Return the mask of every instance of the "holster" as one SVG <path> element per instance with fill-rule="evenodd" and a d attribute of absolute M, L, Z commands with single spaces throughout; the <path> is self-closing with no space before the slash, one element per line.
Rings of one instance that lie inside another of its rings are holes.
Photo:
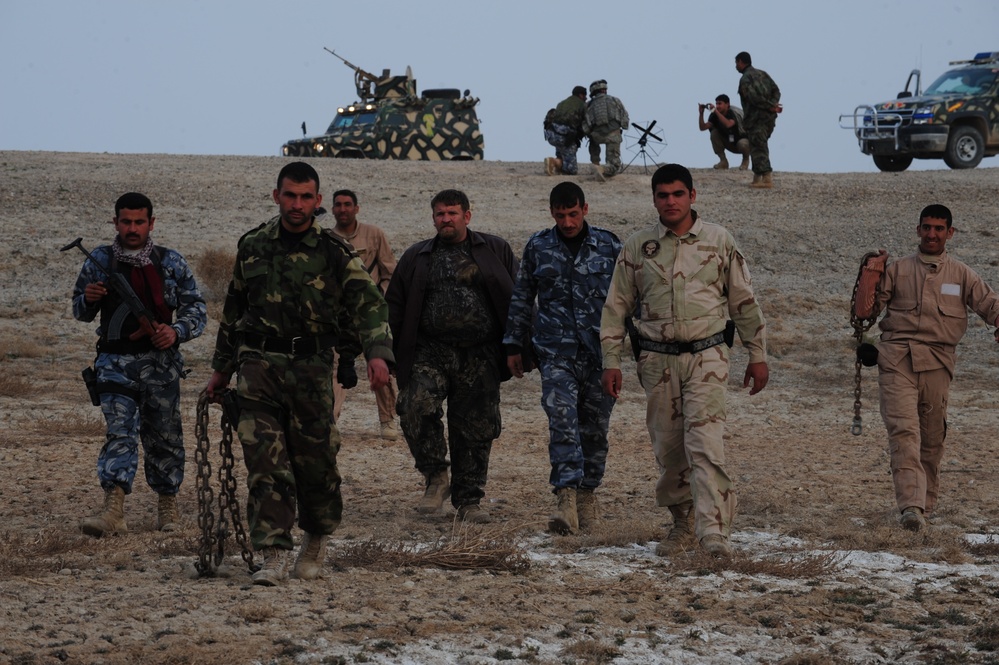
<path fill-rule="evenodd" d="M 227 389 L 223 391 L 221 404 L 224 418 L 229 424 L 231 429 L 235 431 L 238 426 L 240 414 L 240 409 L 238 403 L 236 390 L 231 389 Z"/>
<path fill-rule="evenodd" d="M 732 348 L 734 344 L 736 328 L 735 322 L 731 320 L 727 320 L 724 331 L 724 341 L 726 345 L 730 348 Z"/>
<path fill-rule="evenodd" d="M 97 386 L 97 376 L 95 371 L 92 367 L 88 366 L 81 373 L 83 379 L 92 403 L 95 406 L 100 406 L 100 397 Z"/>

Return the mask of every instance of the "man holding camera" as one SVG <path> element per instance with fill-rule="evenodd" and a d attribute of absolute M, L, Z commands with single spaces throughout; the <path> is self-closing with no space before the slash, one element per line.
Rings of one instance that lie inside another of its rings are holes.
<path fill-rule="evenodd" d="M 726 94 L 721 94 L 716 97 L 715 104 L 698 104 L 699 112 L 699 127 L 701 131 L 710 131 L 710 137 L 713 151 L 719 158 L 719 162 L 712 167 L 716 169 L 728 169 L 729 165 L 726 155 L 726 150 L 743 155 L 739 170 L 748 170 L 750 161 L 750 146 L 742 125 L 742 109 L 730 106 L 730 99 Z M 705 110 L 712 111 L 705 121 L 704 114 Z"/>

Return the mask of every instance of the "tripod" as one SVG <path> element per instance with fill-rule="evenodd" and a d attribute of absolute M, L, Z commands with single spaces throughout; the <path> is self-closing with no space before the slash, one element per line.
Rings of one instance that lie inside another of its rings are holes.
<path fill-rule="evenodd" d="M 646 147 L 648 143 L 648 139 L 651 138 L 658 142 L 663 143 L 663 139 L 652 131 L 658 121 L 654 120 L 646 127 L 642 127 L 636 123 L 632 123 L 632 127 L 643 133 L 638 137 L 637 144 L 640 148 L 639 150 L 625 166 L 621 170 L 622 174 L 641 155 L 643 162 L 643 171 L 646 175 L 649 160 L 658 168 L 659 164 L 649 156 Z"/>

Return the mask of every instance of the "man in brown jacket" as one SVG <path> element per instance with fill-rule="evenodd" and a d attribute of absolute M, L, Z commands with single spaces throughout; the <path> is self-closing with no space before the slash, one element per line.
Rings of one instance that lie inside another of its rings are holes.
<path fill-rule="evenodd" d="M 926 526 L 925 515 L 933 510 L 938 499 L 939 467 L 944 448 L 948 394 L 955 367 L 955 348 L 967 329 L 967 310 L 971 309 L 989 325 L 999 325 L 999 297 L 971 268 L 947 255 L 945 245 L 955 234 L 951 210 L 937 203 L 923 209 L 916 231 L 920 241 L 918 252 L 885 266 L 888 256 L 884 250 L 863 268 L 864 272 L 881 273 L 875 298 L 858 290 L 855 311 L 860 318 L 869 318 L 887 310 L 880 324 L 882 332 L 878 350 L 879 383 L 881 412 L 888 433 L 892 475 L 902 526 L 915 532 Z M 861 287 L 875 282 L 862 276 Z"/>

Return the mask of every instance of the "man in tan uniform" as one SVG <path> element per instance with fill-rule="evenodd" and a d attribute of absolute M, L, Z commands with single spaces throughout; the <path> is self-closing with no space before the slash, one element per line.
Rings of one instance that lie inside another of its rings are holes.
<path fill-rule="evenodd" d="M 669 508 L 675 525 L 656 551 L 661 556 L 676 554 L 691 545 L 692 530 L 705 550 L 717 556 L 730 556 L 729 536 L 737 502 L 731 480 L 725 469 L 723 431 L 726 414 L 725 401 L 729 370 L 729 349 L 734 335 L 726 320 L 731 319 L 750 355 L 743 383 L 756 395 L 768 382 L 764 317 L 752 291 L 748 268 L 730 233 L 719 225 L 702 222 L 691 206 L 697 200 L 689 170 L 679 164 L 668 164 L 657 170 L 652 179 L 653 203 L 659 214 L 657 223 L 630 236 L 619 255 L 602 315 L 600 335 L 605 368 L 602 379 L 604 391 L 617 398 L 622 385 L 621 358 L 627 319 L 639 311 L 635 325 L 640 352 L 637 359 L 639 379 L 647 394 L 647 424 L 661 475 L 656 486 L 656 504 Z"/>
<path fill-rule="evenodd" d="M 359 222 L 356 217 L 360 209 L 356 194 L 350 190 L 343 189 L 334 192 L 332 212 L 337 224 L 331 229 L 333 233 L 351 244 L 379 290 L 384 296 L 396 265 L 396 260 L 384 233 L 380 228 Z M 391 379 L 388 384 L 375 392 L 382 438 L 393 440 L 398 439 L 398 430 L 395 423 L 396 390 Z M 346 395 L 346 387 L 340 383 L 340 358 L 337 362 L 337 379 L 334 383 L 334 419 L 338 420 Z"/>
<path fill-rule="evenodd" d="M 875 273 L 867 280 L 862 279 L 857 295 L 855 313 L 862 318 L 871 318 L 887 310 L 879 325 L 883 333 L 878 348 L 880 408 L 887 431 L 896 501 L 904 528 L 917 532 L 926 526 L 925 515 L 933 510 L 938 499 L 939 467 L 944 448 L 948 394 L 955 367 L 955 348 L 967 329 L 967 310 L 971 309 L 988 324 L 999 326 L 999 296 L 970 268 L 946 254 L 945 245 L 954 235 L 951 210 L 936 203 L 923 209 L 917 229 L 920 240 L 918 252 L 885 266 L 888 256 L 885 251 L 864 265 L 863 273 Z M 865 283 L 878 284 L 875 298 L 863 292 Z M 879 283 L 871 279 L 880 272 Z"/>

